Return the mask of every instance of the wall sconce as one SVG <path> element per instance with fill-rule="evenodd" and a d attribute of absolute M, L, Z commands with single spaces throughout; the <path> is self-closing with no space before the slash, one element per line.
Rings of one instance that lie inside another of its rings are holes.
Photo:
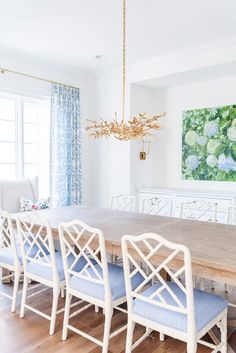
<path fill-rule="evenodd" d="M 150 145 L 151 141 L 142 140 L 141 143 L 141 149 L 139 155 L 140 160 L 146 160 L 147 157 L 150 151 Z"/>

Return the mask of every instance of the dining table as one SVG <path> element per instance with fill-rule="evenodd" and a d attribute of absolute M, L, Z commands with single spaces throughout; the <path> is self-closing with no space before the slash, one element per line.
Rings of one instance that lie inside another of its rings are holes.
<path fill-rule="evenodd" d="M 91 207 L 75 206 L 65 206 L 67 207 L 51 208 L 37 211 L 37 215 L 47 220 L 51 226 L 54 239 L 59 239 L 58 229 L 59 223 L 69 222 L 75 220 L 79 220 L 84 222 L 103 231 L 107 253 L 113 256 L 122 256 L 121 241 L 123 235 L 132 235 L 136 236 L 145 233 L 155 233 L 160 235 L 172 242 L 182 244 L 188 247 L 191 253 L 193 276 L 231 285 L 236 285 L 236 226 L 210 222 L 197 221 L 193 220 L 170 217 L 129 212 Z M 236 320 L 231 320 L 230 326 L 236 327 Z M 18 214 L 14 214 L 11 218 L 15 219 Z M 213 340 L 218 338 L 212 334 Z"/>

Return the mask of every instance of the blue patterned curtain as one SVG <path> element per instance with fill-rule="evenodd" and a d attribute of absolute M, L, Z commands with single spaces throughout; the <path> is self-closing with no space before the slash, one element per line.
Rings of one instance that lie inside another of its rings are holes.
<path fill-rule="evenodd" d="M 58 84 L 52 84 L 51 103 L 51 137 L 50 142 L 51 146 L 50 157 L 50 184 L 52 197 L 54 206 L 64 206 L 81 203 L 81 144 L 80 121 L 80 94 L 79 89 L 74 88 Z"/>

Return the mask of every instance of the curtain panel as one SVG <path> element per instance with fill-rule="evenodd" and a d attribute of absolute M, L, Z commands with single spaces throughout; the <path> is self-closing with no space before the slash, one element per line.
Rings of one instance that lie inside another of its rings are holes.
<path fill-rule="evenodd" d="M 53 202 L 53 206 L 57 207 L 61 206 L 76 205 L 81 203 L 81 141 L 80 118 L 80 93 L 79 89 L 57 84 L 52 84 L 51 99 L 51 114 L 50 147 L 50 184 L 51 194 Z"/>

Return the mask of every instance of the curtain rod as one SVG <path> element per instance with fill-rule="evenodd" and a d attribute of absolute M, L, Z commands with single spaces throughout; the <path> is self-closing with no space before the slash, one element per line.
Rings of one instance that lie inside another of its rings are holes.
<path fill-rule="evenodd" d="M 33 79 L 35 79 L 46 82 L 50 83 L 63 85 L 69 87 L 78 89 L 80 87 L 76 86 L 70 85 L 56 81 L 51 80 L 40 77 L 25 73 L 20 72 L 13 70 L 0 67 L 0 73 L 3 74 L 6 72 L 12 73 L 15 74 L 26 77 Z"/>

